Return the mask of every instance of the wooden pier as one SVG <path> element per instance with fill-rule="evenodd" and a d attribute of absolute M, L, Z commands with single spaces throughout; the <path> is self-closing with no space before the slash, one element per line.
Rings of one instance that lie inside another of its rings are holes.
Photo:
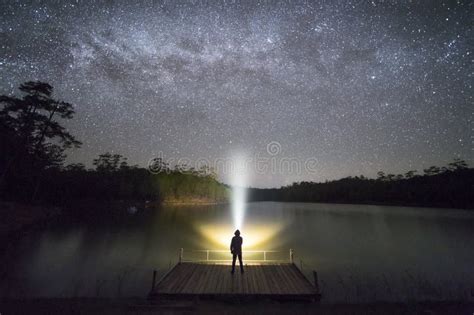
<path fill-rule="evenodd" d="M 320 297 L 317 280 L 317 273 L 313 271 L 314 285 L 310 282 L 293 262 L 252 262 L 244 266 L 244 273 L 240 274 L 240 270 L 237 265 L 235 274 L 231 274 L 231 267 L 229 262 L 218 262 L 207 261 L 203 262 L 179 262 L 155 285 L 155 272 L 152 288 L 149 295 L 149 299 L 184 299 L 189 300 L 200 299 L 249 300 L 259 300 L 263 299 L 280 300 L 319 301 Z"/>

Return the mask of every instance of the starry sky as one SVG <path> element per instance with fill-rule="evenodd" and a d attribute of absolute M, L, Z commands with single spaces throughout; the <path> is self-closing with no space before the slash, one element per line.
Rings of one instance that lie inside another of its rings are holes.
<path fill-rule="evenodd" d="M 90 164 L 93 158 L 106 151 L 123 154 L 130 162 L 145 166 L 152 157 L 161 156 L 167 161 L 181 159 L 192 165 L 195 161 L 205 159 L 211 162 L 237 154 L 277 160 L 313 161 L 311 170 L 249 171 L 248 186 L 274 187 L 304 180 L 321 181 L 362 174 L 373 178 L 379 170 L 392 173 L 443 165 L 458 157 L 474 164 L 473 139 L 473 3 L 469 1 L 181 1 L 108 1 L 104 2 L 32 1 L 2 1 L 0 5 L 0 94 L 13 94 L 21 82 L 40 79 L 53 85 L 56 97 L 74 104 L 77 115 L 65 125 L 83 144 L 81 148 L 69 151 L 68 161 Z M 220 179 L 228 183 L 225 172 L 219 172 Z M 275 145 L 277 150 L 269 152 L 269 144 Z"/>

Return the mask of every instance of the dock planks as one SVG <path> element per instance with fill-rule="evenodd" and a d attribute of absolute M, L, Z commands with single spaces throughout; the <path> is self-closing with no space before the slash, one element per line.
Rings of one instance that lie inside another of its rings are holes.
<path fill-rule="evenodd" d="M 184 262 L 175 266 L 154 288 L 148 296 L 152 299 L 162 297 L 189 298 L 265 298 L 287 300 L 319 300 L 320 296 L 316 289 L 293 263 L 254 264 L 245 266 L 245 273 L 241 274 L 238 267 L 234 275 L 230 273 L 231 268 L 229 264 L 199 263 Z"/>

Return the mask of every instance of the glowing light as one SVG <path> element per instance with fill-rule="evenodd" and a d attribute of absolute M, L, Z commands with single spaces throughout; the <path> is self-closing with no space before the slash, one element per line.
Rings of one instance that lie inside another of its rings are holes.
<path fill-rule="evenodd" d="M 257 221 L 249 222 L 245 222 L 247 173 L 246 168 L 246 160 L 243 155 L 235 154 L 234 156 L 230 181 L 232 188 L 232 202 L 231 213 L 233 222 L 223 223 L 206 223 L 198 226 L 198 230 L 206 239 L 214 249 L 228 249 L 235 230 L 237 229 L 241 230 L 244 250 L 254 250 L 271 249 L 276 248 L 279 244 L 275 243 L 281 238 L 275 237 L 283 228 L 282 223 L 262 222 Z"/>
<path fill-rule="evenodd" d="M 234 161 L 232 176 L 232 211 L 234 227 L 236 229 L 242 229 L 244 221 L 245 213 L 246 186 L 246 180 L 245 159 L 241 157 L 236 157 Z"/>
<path fill-rule="evenodd" d="M 281 230 L 283 226 L 276 224 L 254 225 L 247 224 L 244 231 L 242 233 L 244 250 L 259 250 L 263 248 L 268 249 L 274 248 L 277 244 L 274 243 L 274 238 Z M 210 224 L 208 225 L 202 225 L 199 227 L 201 234 L 205 236 L 216 248 L 228 248 L 235 229 L 230 225 L 220 225 Z M 271 244 L 267 243 L 271 242 Z"/>

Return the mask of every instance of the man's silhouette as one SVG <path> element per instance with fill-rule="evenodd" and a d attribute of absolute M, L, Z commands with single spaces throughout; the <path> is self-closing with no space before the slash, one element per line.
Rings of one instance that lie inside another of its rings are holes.
<path fill-rule="evenodd" d="M 232 270 L 231 273 L 234 274 L 235 268 L 236 259 L 238 256 L 240 267 L 241 273 L 244 273 L 243 265 L 242 260 L 242 244 L 243 240 L 240 236 L 240 231 L 236 230 L 234 234 L 235 235 L 232 239 L 230 246 L 230 250 L 233 256 L 232 266 Z"/>

